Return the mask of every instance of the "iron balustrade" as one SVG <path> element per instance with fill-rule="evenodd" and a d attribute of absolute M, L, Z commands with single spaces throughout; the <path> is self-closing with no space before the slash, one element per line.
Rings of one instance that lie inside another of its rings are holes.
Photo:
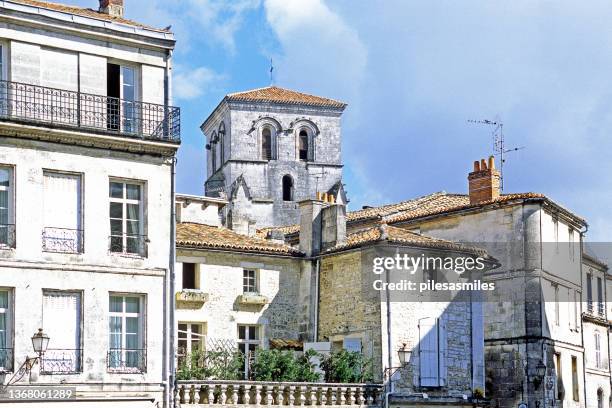
<path fill-rule="evenodd" d="M 145 102 L 125 100 L 113 97 L 23 83 L 1 80 L 0 85 L 0 120 L 11 120 L 29 123 L 51 125 L 55 127 L 75 128 L 135 138 L 180 142 L 180 108 Z"/>
<path fill-rule="evenodd" d="M 47 349 L 40 359 L 40 370 L 41 374 L 74 374 L 82 372 L 82 349 Z"/>
<path fill-rule="evenodd" d="M 75 254 L 83 252 L 83 230 L 51 227 L 44 227 L 42 234 L 42 249 L 46 252 L 69 253 Z"/>
<path fill-rule="evenodd" d="M 148 240 L 145 235 L 119 234 L 114 234 L 109 237 L 109 252 L 130 256 L 134 256 L 147 257 L 147 246 Z"/>
<path fill-rule="evenodd" d="M 13 364 L 14 360 L 13 355 L 13 348 L 0 348 L 0 373 L 5 373 L 13 371 Z"/>
<path fill-rule="evenodd" d="M 109 372 L 122 373 L 141 373 L 146 372 L 147 365 L 146 356 L 146 349 L 133 349 L 111 348 L 107 354 L 107 368 Z"/>
<path fill-rule="evenodd" d="M 16 230 L 14 224 L 0 224 L 0 248 L 15 248 L 16 239 Z"/>

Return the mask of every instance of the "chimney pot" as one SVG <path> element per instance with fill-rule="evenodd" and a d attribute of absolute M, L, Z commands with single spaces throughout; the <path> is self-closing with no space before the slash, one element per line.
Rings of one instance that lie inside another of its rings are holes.
<path fill-rule="evenodd" d="M 99 12 L 107 14 L 111 16 L 118 17 L 123 17 L 124 13 L 124 0 L 99 0 Z"/>
<path fill-rule="evenodd" d="M 474 171 L 468 175 L 469 191 L 470 204 L 475 204 L 494 200 L 500 196 L 500 173 L 495 167 L 494 162 L 494 158 L 492 155 L 488 160 L 489 165 L 487 168 L 487 161 L 483 159 L 474 162 Z"/>

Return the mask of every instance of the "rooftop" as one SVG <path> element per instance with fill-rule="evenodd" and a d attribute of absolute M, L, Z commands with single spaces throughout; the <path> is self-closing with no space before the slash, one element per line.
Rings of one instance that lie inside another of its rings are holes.
<path fill-rule="evenodd" d="M 225 98 L 229 101 L 252 102 L 262 102 L 297 105 L 303 105 L 325 107 L 345 109 L 346 104 L 342 102 L 327 98 L 312 95 L 283 88 L 275 86 L 271 86 L 262 88 L 228 94 Z"/>
<path fill-rule="evenodd" d="M 169 32 L 169 29 L 161 29 L 148 26 L 122 17 L 114 16 L 89 8 L 78 7 L 51 2 L 35 0 L 7 0 L 13 3 L 26 5 L 75 15 L 114 22 L 126 25 L 137 27 L 144 28 L 161 32 Z M 91 0 L 94 5 L 97 0 Z"/>
<path fill-rule="evenodd" d="M 300 251 L 288 245 L 271 242 L 266 240 L 239 234 L 227 228 L 194 223 L 185 223 L 177 223 L 176 238 L 176 243 L 177 247 L 206 249 L 229 250 L 258 253 L 265 253 L 275 255 L 298 256 L 303 255 Z"/>

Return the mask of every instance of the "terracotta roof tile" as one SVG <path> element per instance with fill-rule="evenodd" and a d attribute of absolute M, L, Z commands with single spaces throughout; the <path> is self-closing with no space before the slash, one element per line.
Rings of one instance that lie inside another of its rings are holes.
<path fill-rule="evenodd" d="M 275 243 L 265 240 L 236 233 L 226 228 L 194 223 L 178 223 L 176 233 L 176 242 L 178 247 L 191 247 L 207 249 L 224 249 L 250 252 L 276 254 L 296 256 L 303 255 L 300 251 L 290 246 L 282 244 Z"/>
<path fill-rule="evenodd" d="M 380 226 L 373 227 L 354 233 L 348 235 L 346 243 L 329 249 L 325 252 L 331 252 L 358 247 L 367 244 L 385 241 L 393 243 L 404 244 L 411 246 L 460 251 L 467 252 L 481 256 L 487 256 L 487 252 L 481 249 L 460 244 L 454 242 L 430 237 L 385 224 L 378 225 Z"/>
<path fill-rule="evenodd" d="M 105 20 L 138 27 L 145 28 L 162 32 L 167 32 L 168 30 L 159 29 L 142 24 L 125 18 L 113 16 L 92 9 L 66 5 L 50 2 L 35 0 L 9 0 L 13 2 L 47 9 L 87 17 Z M 92 4 L 96 2 L 92 0 Z"/>
<path fill-rule="evenodd" d="M 331 99 L 316 96 L 274 86 L 262 88 L 247 91 L 228 94 L 225 98 L 230 101 L 259 102 L 264 102 L 285 104 L 318 106 L 336 108 L 342 108 L 347 107 L 345 103 Z"/>

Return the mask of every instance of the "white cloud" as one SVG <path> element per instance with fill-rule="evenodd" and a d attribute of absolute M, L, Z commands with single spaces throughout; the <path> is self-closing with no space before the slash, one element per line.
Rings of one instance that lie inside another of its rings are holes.
<path fill-rule="evenodd" d="M 209 68 L 205 67 L 198 67 L 194 69 L 186 69 L 181 66 L 177 66 L 173 75 L 173 94 L 176 99 L 187 100 L 197 98 L 206 93 L 207 90 L 215 86 L 216 83 L 223 80 L 224 76 L 215 72 Z"/>

